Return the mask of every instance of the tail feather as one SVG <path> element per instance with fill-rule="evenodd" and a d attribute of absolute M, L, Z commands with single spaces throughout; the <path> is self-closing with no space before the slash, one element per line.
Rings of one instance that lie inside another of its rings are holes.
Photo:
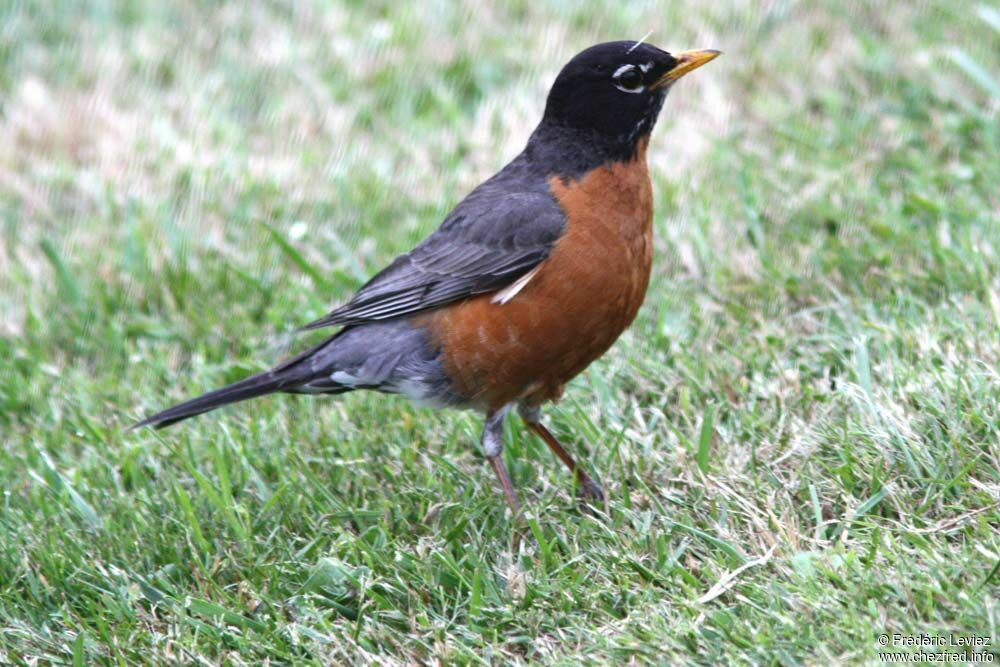
<path fill-rule="evenodd" d="M 159 429 L 232 403 L 238 402 L 280 391 L 290 391 L 312 379 L 306 364 L 286 363 L 274 369 L 249 377 L 182 403 L 146 418 L 133 425 L 131 429 L 149 426 Z M 289 361 L 296 362 L 301 361 L 306 355 L 302 355 Z"/>
<path fill-rule="evenodd" d="M 283 362 L 269 370 L 192 399 L 139 421 L 131 429 L 147 426 L 162 428 L 226 405 L 277 392 L 337 394 L 359 389 L 372 389 L 389 393 L 403 393 L 421 400 L 459 402 L 450 388 L 451 382 L 438 358 L 439 351 L 428 339 L 425 331 L 402 319 L 355 327 L 345 327 L 321 343 Z"/>

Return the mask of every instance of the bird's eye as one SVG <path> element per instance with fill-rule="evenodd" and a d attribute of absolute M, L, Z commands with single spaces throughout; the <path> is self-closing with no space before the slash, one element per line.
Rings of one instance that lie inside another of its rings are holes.
<path fill-rule="evenodd" d="M 613 77 L 616 87 L 625 92 L 634 93 L 641 92 L 643 88 L 643 76 L 641 71 L 633 65 L 624 65 L 614 72 Z"/>

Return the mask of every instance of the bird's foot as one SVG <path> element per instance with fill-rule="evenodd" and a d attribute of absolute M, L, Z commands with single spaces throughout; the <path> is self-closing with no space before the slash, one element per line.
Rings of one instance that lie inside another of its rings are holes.
<path fill-rule="evenodd" d="M 605 502 L 605 496 L 603 490 L 599 484 L 589 477 L 587 477 L 578 481 L 577 488 L 577 497 L 586 502 L 597 505 L 603 506 Z"/>

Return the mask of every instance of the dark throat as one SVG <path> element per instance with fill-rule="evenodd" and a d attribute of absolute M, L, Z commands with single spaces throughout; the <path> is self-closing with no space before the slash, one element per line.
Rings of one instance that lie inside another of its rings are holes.
<path fill-rule="evenodd" d="M 543 172 L 544 176 L 557 175 L 564 179 L 576 180 L 596 168 L 611 163 L 632 161 L 638 157 L 640 145 L 645 145 L 652 128 L 642 125 L 625 135 L 612 136 L 592 130 L 570 127 L 543 120 L 531 135 L 524 154 L 533 167 Z"/>

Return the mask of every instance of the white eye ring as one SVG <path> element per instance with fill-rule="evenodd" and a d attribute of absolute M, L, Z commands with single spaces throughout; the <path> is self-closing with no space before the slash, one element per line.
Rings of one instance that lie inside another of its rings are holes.
<path fill-rule="evenodd" d="M 641 84 L 634 88 L 628 88 L 622 85 L 618 82 L 620 77 L 626 73 L 636 69 L 635 65 L 626 64 L 621 66 L 613 73 L 612 77 L 615 82 L 615 86 L 620 90 L 627 93 L 636 94 L 641 93 L 645 90 L 645 86 Z"/>

